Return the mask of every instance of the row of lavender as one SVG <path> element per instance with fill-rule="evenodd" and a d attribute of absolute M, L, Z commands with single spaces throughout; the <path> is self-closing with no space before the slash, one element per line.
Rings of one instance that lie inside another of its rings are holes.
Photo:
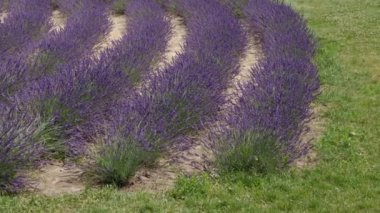
<path fill-rule="evenodd" d="M 84 141 L 90 132 L 87 128 L 91 122 L 99 122 L 96 118 L 104 119 L 114 101 L 126 96 L 126 91 L 130 90 L 139 79 L 135 78 L 137 74 L 143 76 L 145 70 L 147 70 L 155 55 L 163 50 L 170 31 L 169 22 L 165 19 L 163 10 L 151 0 L 137 1 L 130 1 L 128 5 L 128 12 L 131 22 L 130 33 L 120 41 L 113 44 L 114 48 L 106 50 L 97 60 L 90 56 L 92 48 L 104 35 L 110 24 L 105 12 L 108 6 L 102 1 L 85 1 L 60 1 L 51 7 L 57 7 L 69 17 L 63 30 L 47 33 L 36 43 L 28 44 L 31 48 L 20 57 L 10 57 L 2 64 L 1 75 L 7 77 L 2 79 L 4 83 L 1 88 L 0 135 L 0 154 L 2 171 L 0 177 L 0 189 L 7 191 L 20 187 L 21 182 L 18 172 L 43 158 L 58 157 L 64 157 L 68 154 L 79 154 L 78 147 L 82 148 Z M 42 6 L 40 1 L 35 4 Z"/>
<path fill-rule="evenodd" d="M 37 149 L 40 155 L 47 153 L 45 150 L 53 150 L 56 155 L 56 144 L 60 139 L 60 133 L 61 129 L 53 125 L 56 121 L 59 114 L 56 108 L 60 105 L 55 102 L 62 89 L 54 82 L 62 72 L 65 64 L 73 64 L 91 48 L 105 31 L 109 25 L 104 5 L 90 1 L 81 1 L 72 5 L 69 1 L 64 1 L 59 5 L 64 13 L 69 16 L 65 28 L 60 31 L 55 31 L 49 32 L 42 36 L 38 41 L 28 45 L 28 49 L 26 49 L 18 56 L 12 57 L 8 59 L 2 68 L 2 74 L 9 78 L 4 80 L 6 86 L 2 92 L 5 104 L 21 113 L 27 113 L 30 118 L 34 119 L 36 124 L 33 128 L 28 128 L 30 138 L 14 142 L 13 146 L 18 147 L 20 144 L 31 143 L 35 146 L 40 145 L 42 149 Z M 12 122 L 21 123 L 24 121 L 17 119 Z M 42 2 L 36 2 L 37 6 Z M 30 3 L 23 2 L 25 5 Z M 92 26 L 93 22 L 97 24 Z M 51 8 L 50 2 L 48 4 Z M 33 13 L 36 11 L 29 11 Z"/>
<path fill-rule="evenodd" d="M 113 183 L 120 185 L 125 183 L 138 167 L 152 163 L 160 152 L 168 146 L 180 142 L 180 137 L 196 131 L 203 127 L 204 123 L 216 120 L 218 112 L 226 100 L 222 93 L 226 90 L 230 79 L 238 72 L 238 62 L 246 41 L 245 34 L 239 23 L 229 10 L 216 0 L 205 1 L 201 0 L 190 1 L 181 0 L 177 1 L 171 1 L 166 5 L 184 17 L 188 31 L 188 35 L 184 49 L 184 53 L 179 55 L 173 65 L 150 76 L 142 88 L 120 103 L 113 111 L 114 119 L 105 125 L 109 133 L 98 138 L 104 146 L 98 157 L 94 173 L 100 182 Z"/>
<path fill-rule="evenodd" d="M 0 74 L 2 78 L 2 86 L 4 87 L 0 93 L 3 99 L 8 99 L 25 86 L 31 84 L 31 82 L 46 78 L 45 74 L 51 75 L 58 71 L 58 66 L 65 63 L 69 63 L 83 54 L 87 47 L 91 46 L 95 42 L 93 38 L 104 33 L 105 29 L 99 30 L 98 25 L 94 27 L 87 27 L 86 24 L 88 25 L 93 21 L 103 27 L 108 21 L 105 15 L 98 15 L 96 9 L 87 11 L 86 7 L 92 8 L 94 4 L 87 3 L 81 6 L 77 5 L 76 9 L 64 11 L 68 14 L 72 14 L 66 25 L 65 30 L 49 32 L 48 31 L 51 26 L 48 18 L 52 12 L 52 8 L 49 1 L 37 0 L 32 5 L 39 9 L 29 10 L 25 5 L 32 7 L 29 2 L 23 1 L 15 1 L 19 6 L 9 10 L 11 14 L 17 14 L 19 9 L 23 10 L 22 14 L 41 14 L 40 7 L 44 12 L 44 16 L 43 20 L 32 20 L 29 25 L 30 15 L 26 15 L 23 17 L 19 17 L 13 21 L 12 15 L 8 18 L 4 25 L 4 31 L 0 31 L 2 39 L 1 43 L 4 50 L 1 54 L 2 64 Z M 5 27 L 6 26 L 16 26 L 20 29 L 24 28 L 29 30 L 13 30 Z M 40 32 L 43 27 L 43 33 L 37 34 L 33 34 L 33 32 Z M 77 48 L 80 44 L 84 48 Z M 50 27 L 45 29 L 45 25 Z M 44 24 L 35 24 L 37 23 L 46 23 Z M 83 30 L 88 28 L 92 30 Z M 7 47 L 9 43 L 11 47 Z M 12 44 L 17 42 L 17 45 Z"/>
<path fill-rule="evenodd" d="M 258 172 L 268 172 L 285 166 L 308 153 L 311 145 L 301 139 L 301 133 L 306 132 L 305 123 L 310 116 L 310 105 L 317 95 L 319 88 L 319 77 L 313 61 L 316 46 L 312 35 L 303 19 L 289 6 L 281 2 L 266 0 L 249 0 L 243 11 L 250 30 L 259 39 L 264 58 L 251 70 L 251 80 L 248 84 L 241 87 L 242 95 L 237 105 L 232 109 L 231 114 L 225 119 L 228 126 L 223 136 L 217 139 L 223 143 L 217 153 L 222 168 L 229 170 L 252 170 Z"/>

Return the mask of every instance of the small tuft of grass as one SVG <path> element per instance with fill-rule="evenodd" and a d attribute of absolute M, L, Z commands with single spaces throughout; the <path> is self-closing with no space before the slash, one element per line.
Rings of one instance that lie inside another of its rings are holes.
<path fill-rule="evenodd" d="M 112 185 L 119 187 L 121 187 L 127 184 L 129 180 L 141 166 L 145 165 L 146 166 L 152 165 L 157 157 L 157 153 L 153 151 L 146 151 L 141 147 L 137 145 L 135 141 L 131 137 L 126 139 L 120 139 L 116 141 L 111 144 L 106 144 L 101 147 L 101 151 L 97 156 L 95 161 L 95 165 L 92 165 L 93 168 L 89 169 L 88 175 L 89 175 L 93 182 L 101 184 Z"/>
<path fill-rule="evenodd" d="M 246 133 L 234 132 L 232 135 L 233 142 L 229 142 L 223 143 L 217 155 L 216 164 L 221 172 L 244 172 L 260 174 L 267 174 L 277 172 L 286 166 L 286 155 L 282 151 L 281 147 L 277 141 L 273 137 L 260 135 L 252 132 L 244 132 Z"/>
<path fill-rule="evenodd" d="M 112 10 L 114 14 L 119 15 L 123 15 L 125 13 L 126 3 L 127 5 L 127 0 L 115 0 L 112 5 L 111 7 L 111 11 Z"/>

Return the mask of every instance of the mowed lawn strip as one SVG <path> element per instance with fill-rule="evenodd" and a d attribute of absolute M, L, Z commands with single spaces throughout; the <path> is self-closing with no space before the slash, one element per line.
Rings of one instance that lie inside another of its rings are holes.
<path fill-rule="evenodd" d="M 295 170 L 281 174 L 265 176 L 254 176 L 246 174 L 229 174 L 218 178 L 208 175 L 191 178 L 183 178 L 179 180 L 175 189 L 163 194 L 130 193 L 120 192 L 112 188 L 108 188 L 89 190 L 80 195 L 51 198 L 26 194 L 13 197 L 6 196 L 0 197 L 0 212 L 19 212 L 23 211 L 36 212 L 87 212 L 91 211 L 102 212 L 108 211 L 119 212 L 161 212 L 224 211 L 228 212 L 239 211 L 246 212 L 259 211 L 303 211 L 354 212 L 363 211 L 376 212 L 380 211 L 380 175 L 380 143 L 380 118 L 380 44 L 378 19 L 380 15 L 380 0 L 374 0 L 307 0 L 286 0 L 304 15 L 319 41 L 320 46 L 316 60 L 320 70 L 322 86 L 322 93 L 316 102 L 317 106 L 326 107 L 325 112 L 320 115 L 326 122 L 325 132 L 321 140 L 316 143 L 319 161 L 318 165 L 314 168 L 301 171 Z"/>

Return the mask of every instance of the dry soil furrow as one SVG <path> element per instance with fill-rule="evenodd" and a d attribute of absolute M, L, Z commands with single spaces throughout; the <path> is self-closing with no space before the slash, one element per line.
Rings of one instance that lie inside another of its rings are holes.
<path fill-rule="evenodd" d="M 157 74 L 161 71 L 164 70 L 175 62 L 177 56 L 183 53 L 183 48 L 185 44 L 187 35 L 187 30 L 183 20 L 180 16 L 170 15 L 166 17 L 170 20 L 171 28 L 170 37 L 167 44 L 165 52 L 161 55 L 157 56 L 158 57 L 154 59 L 151 67 L 153 72 L 152 75 Z M 144 86 L 147 87 L 151 84 L 148 77 L 138 85 L 137 85 L 136 89 L 139 93 Z M 159 61 L 156 64 L 155 61 Z"/>
<path fill-rule="evenodd" d="M 0 23 L 4 23 L 4 21 L 7 17 L 8 16 L 8 12 L 4 11 L 5 12 L 0 12 Z"/>
<path fill-rule="evenodd" d="M 105 50 L 113 47 L 114 43 L 115 42 L 119 40 L 123 37 L 127 30 L 127 19 L 126 15 L 116 15 L 112 14 L 108 17 L 111 23 L 111 28 L 110 30 L 102 40 L 101 42 L 94 46 L 94 57 L 98 58 L 100 54 Z"/>
<path fill-rule="evenodd" d="M 173 15 L 168 17 L 170 21 L 172 29 L 171 30 L 171 36 L 167 44 L 167 48 L 160 61 L 156 66 L 156 70 L 163 70 L 172 64 L 173 64 L 178 55 L 182 53 L 183 52 L 183 48 L 187 34 L 187 32 L 186 28 L 183 23 L 183 19 L 181 17 L 175 16 L 174 17 Z"/>
<path fill-rule="evenodd" d="M 65 15 L 65 14 L 58 10 L 53 10 L 52 15 L 50 19 L 52 26 L 49 32 L 58 31 L 62 30 L 66 24 L 67 18 Z"/>
<path fill-rule="evenodd" d="M 311 119 L 305 124 L 305 128 L 300 137 L 301 137 L 301 142 L 305 144 L 309 145 L 312 147 L 306 155 L 300 158 L 295 160 L 296 161 L 292 164 L 297 168 L 302 169 L 306 168 L 313 167 L 318 164 L 318 160 L 317 153 L 313 148 L 313 144 L 317 141 L 321 139 L 322 136 L 325 129 L 326 124 L 324 119 L 320 116 L 326 111 L 325 107 L 318 106 L 318 107 L 314 104 L 313 103 L 310 107 L 311 113 Z"/>

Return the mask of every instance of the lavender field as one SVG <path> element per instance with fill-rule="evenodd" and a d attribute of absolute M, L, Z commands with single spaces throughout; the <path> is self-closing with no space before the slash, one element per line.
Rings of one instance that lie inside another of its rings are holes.
<path fill-rule="evenodd" d="M 303 18 L 285 3 L 267 0 L 230 1 L 224 0 L 170 0 L 164 1 L 144 0 L 0 0 L 0 193 L 9 194 L 28 192 L 47 195 L 79 193 L 87 186 L 113 185 L 128 191 L 161 191 L 171 188 L 178 176 L 212 172 L 220 174 L 231 172 L 247 172 L 251 174 L 270 174 L 296 167 L 306 167 L 313 163 L 312 139 L 318 136 L 309 124 L 312 114 L 311 104 L 320 91 L 319 75 L 313 59 L 316 53 L 316 41 Z"/>

